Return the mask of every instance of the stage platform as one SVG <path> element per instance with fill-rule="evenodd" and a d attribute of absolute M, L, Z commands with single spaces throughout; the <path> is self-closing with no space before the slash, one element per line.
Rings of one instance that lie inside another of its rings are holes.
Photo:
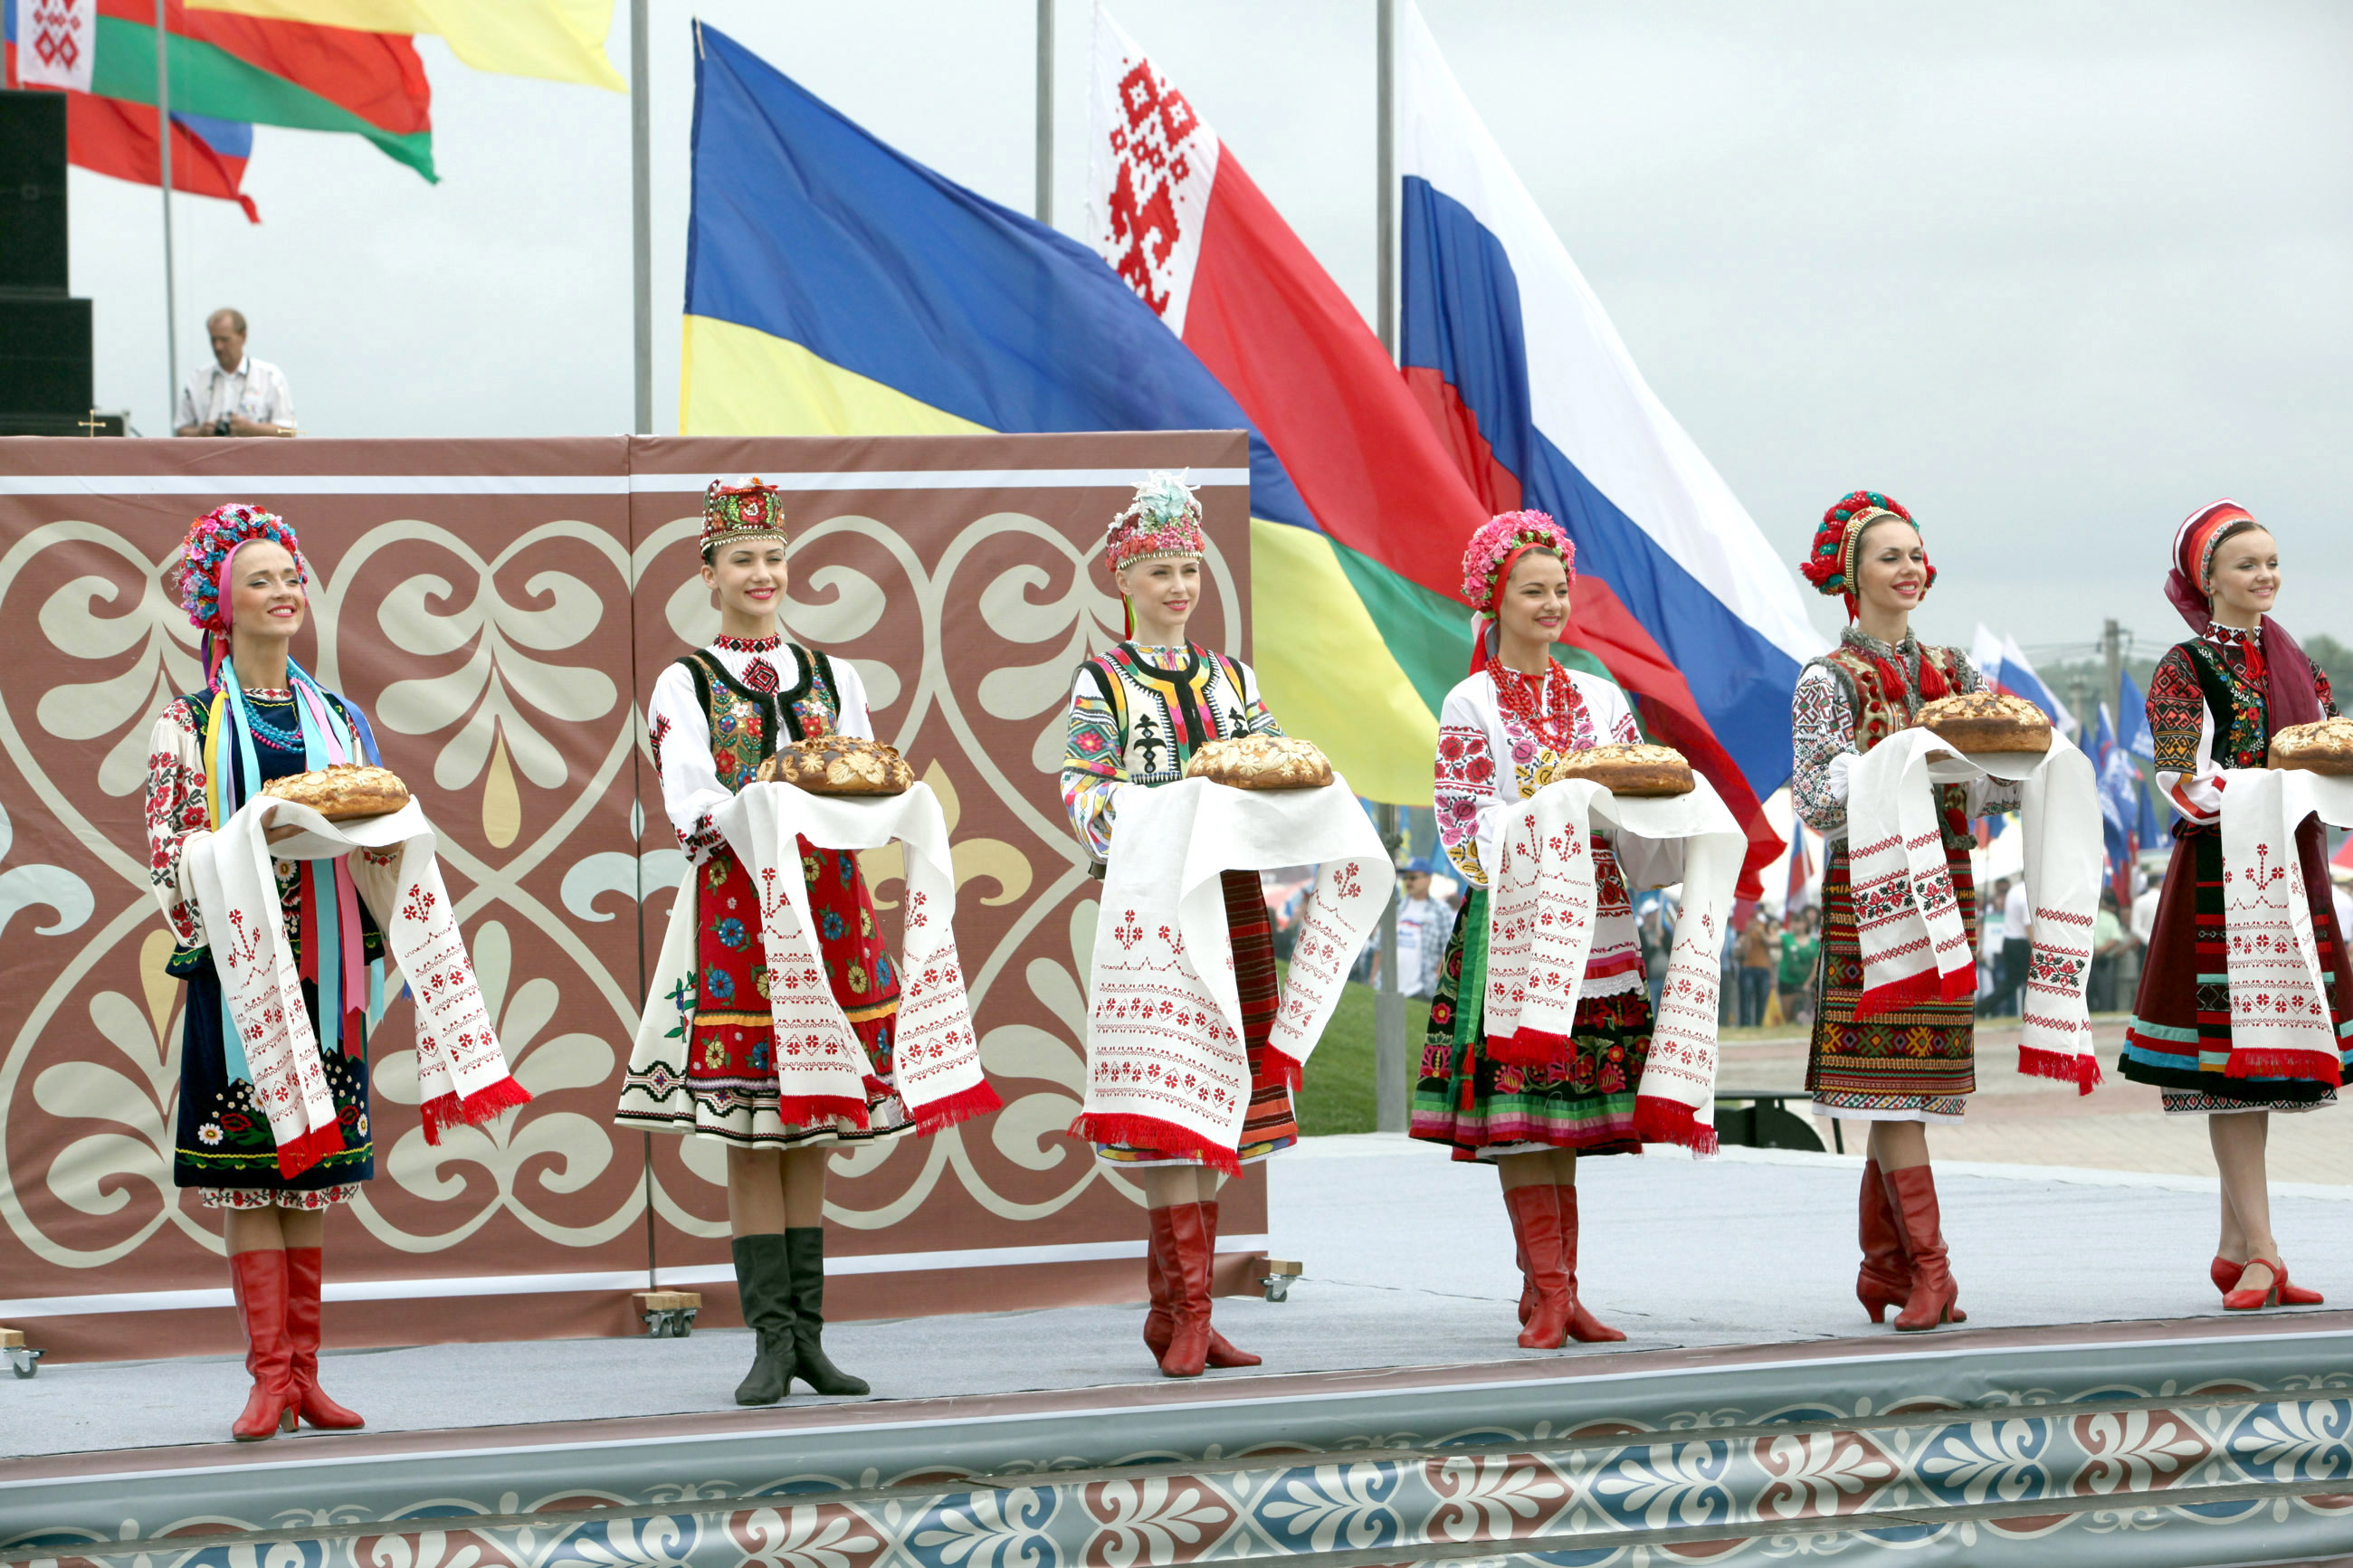
<path fill-rule="evenodd" d="M 1151 1376 L 1133 1309 L 1103 1308 L 844 1324 L 828 1334 L 837 1360 L 873 1380 L 877 1397 L 738 1410 L 725 1401 L 748 1356 L 746 1335 L 437 1347 L 330 1355 L 330 1388 L 371 1417 L 367 1433 L 218 1442 L 241 1397 L 241 1369 L 227 1359 L 66 1365 L 1 1384 L 0 1561 L 131 1568 L 1103 1568 L 1282 1558 L 1320 1565 L 1520 1560 L 1562 1564 L 1770 1562 L 1828 1556 L 1905 1563 L 2200 1564 L 2314 1562 L 2353 1551 L 2353 1310 L 2223 1315 L 2204 1274 L 2214 1203 L 2211 1180 L 2000 1166 L 1947 1170 L 1939 1178 L 1968 1328 L 1904 1337 L 1866 1324 L 1852 1300 L 1854 1160 L 1734 1151 L 1716 1162 L 1595 1160 L 1583 1170 L 1588 1299 L 1633 1336 L 1626 1345 L 1530 1354 L 1514 1345 L 1512 1247 L 1492 1174 L 1387 1139 L 1316 1140 L 1274 1163 L 1273 1252 L 1307 1265 L 1288 1302 L 1220 1301 L 1219 1323 L 1268 1363 L 1180 1384 Z M 2281 1188 L 2276 1229 L 2299 1278 L 2353 1301 L 2353 1189 Z"/>

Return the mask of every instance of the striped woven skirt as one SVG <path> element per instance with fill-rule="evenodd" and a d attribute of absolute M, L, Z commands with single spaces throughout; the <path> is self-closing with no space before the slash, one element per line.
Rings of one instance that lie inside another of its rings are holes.
<path fill-rule="evenodd" d="M 1863 966 L 1854 919 L 1848 844 L 1842 837 L 1831 845 L 1821 885 L 1822 921 L 1816 1008 L 1806 1084 L 1819 1113 L 1852 1119 L 1957 1121 L 1974 1089 L 1974 999 L 1911 1002 L 1864 1021 L 1855 1014 L 1863 990 Z M 1947 867 L 1973 952 L 1978 939 L 1978 920 L 1968 840 L 1947 831 Z"/>
<path fill-rule="evenodd" d="M 1482 1016 L 1486 984 L 1487 891 L 1475 888 L 1458 914 L 1440 972 L 1412 1105 L 1410 1136 L 1451 1146 L 1457 1160 L 1493 1159 L 1504 1154 L 1558 1148 L 1596 1155 L 1640 1152 L 1634 1123 L 1639 1086 L 1651 1041 L 1652 1016 L 1640 968 L 1598 982 L 1609 994 L 1581 994 L 1571 1032 L 1572 1052 L 1567 1058 L 1537 1068 L 1499 1063 L 1486 1056 Z M 1611 871 L 1597 917 L 1609 912 L 1607 887 L 1614 882 L 1620 903 L 1624 888 Z"/>
<path fill-rule="evenodd" d="M 2160 1087 L 2168 1113 L 2189 1114 L 2264 1110 L 2302 1110 L 2336 1101 L 2335 1087 L 2307 1079 L 2227 1077 L 2232 1034 L 2220 830 L 2211 825 L 2176 823 L 2176 841 L 2162 889 L 2119 1068 L 2125 1078 Z M 2330 1006 L 2341 1039 L 2353 1032 L 2347 1004 L 2353 996 L 2353 976 L 2331 903 L 2320 826 L 2309 818 L 2297 829 L 2297 847 L 2311 905 L 2313 928 Z"/>
<path fill-rule="evenodd" d="M 1254 870 L 1222 872 L 1221 882 L 1233 952 L 1243 1035 L 1254 1084 L 1239 1140 L 1238 1159 L 1246 1165 L 1296 1143 L 1299 1134 L 1291 1090 L 1282 1080 L 1265 1081 L 1261 1070 L 1280 1000 L 1271 921 L 1261 879 Z M 1198 1165 L 1203 1163 L 1196 1157 L 1128 1145 L 1095 1143 L 1098 1158 L 1127 1165 Z"/>

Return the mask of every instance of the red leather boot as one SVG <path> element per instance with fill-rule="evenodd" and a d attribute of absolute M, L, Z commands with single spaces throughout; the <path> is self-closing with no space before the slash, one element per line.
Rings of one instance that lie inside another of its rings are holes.
<path fill-rule="evenodd" d="M 1148 1244 L 1145 1263 L 1149 1307 L 1143 1329 L 1144 1342 L 1156 1362 L 1166 1355 L 1174 1330 L 1174 1313 L 1169 1293 L 1170 1269 L 1166 1258 L 1173 1247 L 1173 1233 L 1167 1206 L 1147 1209 Z"/>
<path fill-rule="evenodd" d="M 1208 1367 L 1228 1369 L 1261 1365 L 1263 1358 L 1255 1353 L 1243 1352 L 1231 1344 L 1212 1324 L 1206 1360 Z M 1219 1220 L 1219 1204 L 1213 1200 L 1201 1203 L 1209 1256 L 1214 1264 Z"/>
<path fill-rule="evenodd" d="M 1555 1187 L 1546 1184 L 1504 1188 L 1504 1197 L 1536 1299 L 1531 1316 L 1518 1336 L 1518 1344 L 1527 1349 L 1558 1349 L 1566 1342 L 1574 1309 L 1571 1285 L 1564 1254 L 1562 1218 Z"/>
<path fill-rule="evenodd" d="M 1164 1279 L 1170 1301 L 1172 1326 L 1168 1345 L 1158 1360 L 1164 1376 L 1196 1377 L 1205 1370 L 1210 1333 L 1209 1307 L 1211 1252 L 1200 1204 L 1175 1204 L 1153 1212 L 1167 1215 L 1170 1246 L 1163 1259 Z"/>
<path fill-rule="evenodd" d="M 364 1426 L 363 1417 L 325 1395 L 318 1383 L 318 1357 L 322 1338 L 322 1249 L 316 1247 L 290 1247 L 285 1250 L 289 1280 L 286 1320 L 292 1396 L 301 1419 L 319 1429 L 353 1430 Z"/>
<path fill-rule="evenodd" d="M 1859 1197 L 1859 1237 L 1862 1257 L 1856 1285 L 1857 1298 L 1874 1323 L 1883 1321 L 1886 1310 L 1900 1311 L 1909 1299 L 1913 1282 L 1911 1268 L 1905 1253 L 1903 1237 L 1881 1168 L 1874 1159 L 1865 1159 Z"/>
<path fill-rule="evenodd" d="M 295 1417 L 287 1333 L 288 1271 L 285 1253 L 276 1248 L 233 1253 L 229 1258 L 233 1291 L 241 1327 L 249 1342 L 245 1365 L 253 1382 L 247 1406 L 232 1426 L 233 1437 L 241 1442 L 266 1439 L 282 1429 L 292 1430 Z"/>
<path fill-rule="evenodd" d="M 1898 1331 L 1921 1331 L 1946 1322 L 1965 1321 L 1956 1310 L 1957 1288 L 1947 1265 L 1947 1247 L 1941 1233 L 1940 1212 L 1931 1168 L 1926 1164 L 1884 1172 L 1911 1266 L 1913 1284 L 1907 1301 L 1894 1325 Z"/>
<path fill-rule="evenodd" d="M 1577 1188 L 1573 1184 L 1556 1185 L 1554 1189 L 1560 1216 L 1564 1262 L 1567 1279 L 1571 1310 L 1568 1327 L 1569 1337 L 1581 1342 L 1612 1342 L 1625 1341 L 1626 1333 L 1601 1322 L 1583 1306 L 1577 1284 L 1577 1270 L 1579 1245 L 1579 1212 Z"/>

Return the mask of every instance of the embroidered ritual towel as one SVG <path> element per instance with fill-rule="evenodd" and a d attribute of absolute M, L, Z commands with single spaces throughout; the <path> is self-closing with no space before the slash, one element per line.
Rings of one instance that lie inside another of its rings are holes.
<path fill-rule="evenodd" d="M 2064 735 L 2054 731 L 2048 752 L 1957 755 L 1929 730 L 1899 731 L 1862 755 L 1851 774 L 1849 810 L 1852 896 L 1865 984 L 1857 1017 L 1877 1016 L 1915 1000 L 1960 1001 L 1975 993 L 1975 959 L 1943 847 L 1936 785 L 1994 778 L 2019 783 L 2021 839 L 2032 942 L 2021 1034 L 2020 1072 L 2073 1083 L 2085 1094 L 2101 1080 L 2084 998 L 2104 850 L 2102 825 L 2091 763 Z"/>
<path fill-rule="evenodd" d="M 865 1127 L 870 1063 L 825 975 L 814 933 L 797 840 L 834 851 L 902 846 L 906 884 L 900 965 L 902 997 L 892 1033 L 893 1087 L 921 1132 L 928 1133 L 1000 1108 L 1001 1102 L 983 1074 L 953 926 L 956 886 L 944 814 L 930 784 L 919 782 L 899 796 L 820 796 L 781 783 L 749 785 L 712 815 L 758 890 L 776 1037 L 780 1119 L 799 1126 L 838 1118 Z M 679 895 L 691 919 L 691 889 Z"/>
<path fill-rule="evenodd" d="M 222 984 L 226 1006 L 252 1073 L 253 1094 L 269 1121 L 281 1178 L 291 1180 L 344 1146 L 314 1030 L 307 1016 L 296 961 L 284 934 L 282 908 L 266 837 L 265 815 L 279 802 L 258 798 L 237 810 L 215 833 L 191 841 L 185 850 L 213 963 Z"/>
<path fill-rule="evenodd" d="M 416 801 L 385 816 L 337 824 L 296 803 L 264 799 L 249 802 L 206 845 L 195 846 L 200 912 L 212 897 L 237 939 L 226 962 L 216 942 L 215 957 L 279 1148 L 280 1171 L 290 1177 L 342 1146 L 339 1131 L 328 1144 L 317 1120 L 320 1103 L 332 1121 L 316 1037 L 304 1009 L 290 951 L 284 941 L 275 879 L 267 860 L 315 860 L 348 857 L 356 894 L 366 903 L 415 1001 L 417 1056 L 424 1131 L 433 1144 L 449 1126 L 479 1124 L 532 1098 L 511 1076 L 459 933 L 453 906 L 438 869 L 436 837 Z M 260 813 L 267 808 L 271 827 L 297 827 L 301 833 L 269 844 Z M 265 965 L 280 978 L 265 991 L 259 979 Z M 316 1075 L 321 1100 L 312 1102 L 307 1079 Z M 297 1168 L 288 1170 L 290 1130 Z M 290 1113 L 299 1101 L 303 1117 L 297 1127 Z"/>
<path fill-rule="evenodd" d="M 1705 1154 L 1715 1149 L 1715 1131 L 1700 1115 L 1712 1098 L 1717 1058 L 1718 961 L 1746 837 L 1713 787 L 1702 777 L 1687 795 L 1625 798 L 1589 780 L 1561 780 L 1544 787 L 1498 823 L 1493 841 L 1483 1022 L 1486 1052 L 1496 1060 L 1525 1065 L 1546 1064 L 1566 1055 L 1587 971 L 1597 898 L 1591 834 L 1608 832 L 1630 889 L 1683 882 L 1683 904 L 1647 1064 L 1637 1093 L 1637 1132 L 1645 1142 L 1675 1143 Z"/>
<path fill-rule="evenodd" d="M 2284 1078 L 2336 1085 L 2341 1081 L 2341 1042 L 2333 1024 L 2311 920 L 2311 890 L 2306 886 L 2295 833 L 2305 817 L 2316 812 L 2332 826 L 2353 826 L 2353 781 L 2299 770 L 2237 769 L 2224 771 L 2221 816 L 2232 1039 L 2226 1077 Z"/>
<path fill-rule="evenodd" d="M 1221 886 L 1221 873 L 1312 863 L 1320 865 L 1269 1042 L 1270 1068 L 1293 1085 L 1339 1001 L 1346 973 L 1392 892 L 1396 873 L 1362 806 L 1337 779 L 1314 791 L 1241 791 L 1202 779 L 1120 792 L 1091 972 L 1086 1099 L 1070 1131 L 1076 1137 L 1187 1155 L 1229 1173 L 1239 1170 L 1239 1139 L 1253 1081 L 1241 1033 L 1239 989 Z"/>

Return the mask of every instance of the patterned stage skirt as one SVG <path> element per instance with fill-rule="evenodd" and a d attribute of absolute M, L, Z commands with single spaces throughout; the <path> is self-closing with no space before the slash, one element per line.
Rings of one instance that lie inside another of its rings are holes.
<path fill-rule="evenodd" d="M 1239 1140 L 1239 1163 L 1253 1163 L 1297 1142 L 1299 1134 L 1291 1089 L 1280 1081 L 1261 1082 L 1261 1067 L 1280 1001 L 1271 921 L 1259 873 L 1248 869 L 1222 872 L 1221 883 L 1233 952 L 1243 1034 L 1254 1085 Z M 1199 1158 L 1131 1145 L 1096 1143 L 1093 1147 L 1100 1159 L 1129 1166 L 1201 1165 Z"/>
<path fill-rule="evenodd" d="M 1806 1083 L 1818 1113 L 1852 1120 L 1958 1121 L 1974 1089 L 1974 995 L 1954 1002 L 1919 1001 L 1859 1022 L 1855 1015 L 1863 989 L 1863 969 L 1854 920 L 1848 844 L 1843 837 L 1831 844 L 1821 888 L 1823 915 L 1816 1005 Z M 1954 889 L 1974 952 L 1979 933 L 1968 839 L 1952 833 L 1949 821 L 1944 837 Z"/>
<path fill-rule="evenodd" d="M 1641 1144 L 1634 1131 L 1636 1100 L 1651 1039 L 1653 1019 L 1639 961 L 1630 971 L 1588 982 L 1572 1025 L 1573 1057 L 1539 1068 L 1497 1063 L 1485 1055 L 1482 1016 L 1486 985 L 1487 890 L 1473 889 L 1458 914 L 1440 972 L 1411 1110 L 1410 1136 L 1451 1146 L 1458 1162 L 1559 1148 L 1591 1155 L 1639 1152 Z M 1597 925 L 1614 911 L 1630 920 L 1623 883 L 1613 865 L 1598 881 Z"/>
<path fill-rule="evenodd" d="M 819 957 L 832 991 L 867 1056 L 868 1125 L 861 1130 L 844 1119 L 801 1126 L 780 1119 L 775 1038 L 755 889 L 739 860 L 723 846 L 690 872 L 697 905 L 693 1014 L 683 1042 L 683 1075 L 667 1064 L 632 1065 L 629 1087 L 661 1108 L 655 1113 L 635 1109 L 616 1120 L 660 1131 L 705 1134 L 741 1147 L 782 1149 L 805 1145 L 864 1142 L 906 1133 L 913 1127 L 892 1086 L 892 1049 L 900 988 L 854 852 L 817 848 L 803 837 L 798 844 Z"/>
<path fill-rule="evenodd" d="M 2165 879 L 2119 1068 L 2125 1078 L 2160 1087 L 2168 1113 L 2190 1114 L 2272 1110 L 2295 1112 L 2335 1102 L 2336 1088 L 2317 1081 L 2273 1078 L 2229 1078 L 2225 1072 L 2232 1039 L 2220 830 L 2213 826 L 2176 822 L 2176 841 Z M 2297 831 L 2297 849 L 2311 904 L 2313 928 L 2331 1010 L 2341 1039 L 2353 1032 L 2347 1004 L 2353 999 L 2353 975 L 2330 900 L 2322 828 L 2308 818 Z M 2353 1069 L 2353 1052 L 2342 1059 Z"/>

